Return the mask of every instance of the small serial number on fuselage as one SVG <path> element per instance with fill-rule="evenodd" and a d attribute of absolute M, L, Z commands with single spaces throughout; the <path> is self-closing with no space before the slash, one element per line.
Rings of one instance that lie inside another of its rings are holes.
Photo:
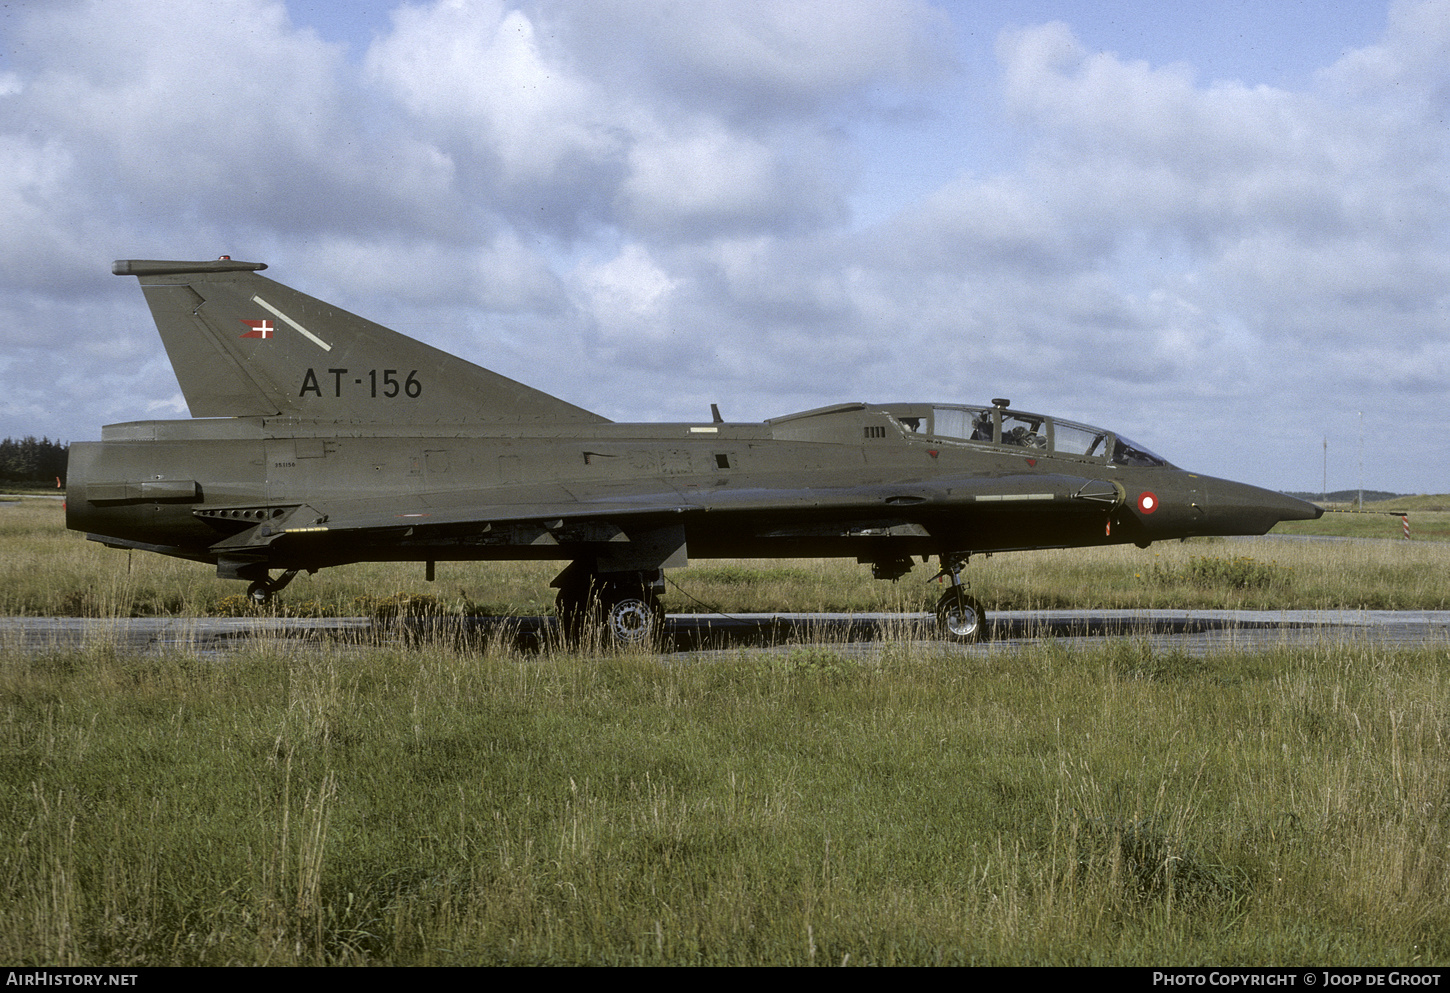
<path fill-rule="evenodd" d="M 309 368 L 305 371 L 298 397 L 308 396 L 341 398 L 345 395 L 352 396 L 364 391 L 369 398 L 400 398 L 417 399 L 423 393 L 423 383 L 417 376 L 417 370 L 412 370 L 400 379 L 400 371 L 395 369 L 371 370 L 362 372 L 341 368 L 332 368 L 321 371 Z"/>

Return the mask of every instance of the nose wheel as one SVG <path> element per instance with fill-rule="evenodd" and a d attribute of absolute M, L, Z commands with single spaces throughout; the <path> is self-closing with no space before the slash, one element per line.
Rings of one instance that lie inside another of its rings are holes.
<path fill-rule="evenodd" d="M 939 636 L 946 640 L 962 643 L 976 642 L 986 635 L 986 614 L 980 603 L 973 597 L 967 594 L 961 578 L 961 571 L 967 563 L 967 555 L 943 555 L 941 559 L 942 567 L 936 578 L 949 577 L 952 583 L 951 588 L 940 597 L 936 605 L 936 612 Z"/>
<path fill-rule="evenodd" d="M 936 606 L 936 612 L 939 632 L 945 639 L 965 643 L 975 642 L 983 636 L 986 626 L 985 610 L 977 600 L 955 588 L 943 594 Z"/>

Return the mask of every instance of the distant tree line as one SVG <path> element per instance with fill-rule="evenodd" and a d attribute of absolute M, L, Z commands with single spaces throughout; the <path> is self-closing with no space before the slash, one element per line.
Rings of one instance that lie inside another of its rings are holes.
<path fill-rule="evenodd" d="M 1326 493 L 1291 492 L 1286 494 L 1313 502 L 1338 503 L 1350 503 L 1357 502 L 1362 494 L 1363 499 L 1366 503 L 1387 501 L 1405 495 L 1386 491 L 1370 490 L 1342 490 Z"/>
<path fill-rule="evenodd" d="M 0 444 L 0 483 L 53 484 L 57 478 L 64 480 L 67 460 L 68 445 L 45 438 L 39 440 L 31 436 L 21 439 L 5 438 Z"/>

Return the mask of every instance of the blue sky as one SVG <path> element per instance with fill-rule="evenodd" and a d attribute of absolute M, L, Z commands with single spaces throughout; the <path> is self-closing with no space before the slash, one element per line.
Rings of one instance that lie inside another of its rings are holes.
<path fill-rule="evenodd" d="M 954 46 L 965 68 L 990 65 L 996 39 L 1002 28 L 1066 21 L 1087 47 L 1116 53 L 1123 58 L 1162 64 L 1181 61 L 1193 65 L 1205 80 L 1229 79 L 1281 87 L 1302 87 L 1317 70 L 1378 37 L 1386 27 L 1387 3 L 1344 0 L 1329 8 L 1320 0 L 1224 0 L 1189 8 L 1177 3 L 1067 0 L 974 0 L 936 4 L 950 16 L 955 35 Z M 391 12 L 402 4 L 392 0 L 296 0 L 286 5 L 295 24 L 314 29 L 324 40 L 345 43 L 358 58 L 377 36 L 391 31 Z"/>
<path fill-rule="evenodd" d="M 1366 484 L 1406 492 L 1448 492 L 1450 347 L 1450 0 L 1326 4 L 1275 0 L 1202 6 L 1021 0 L 934 4 L 919 0 L 664 3 L 658 0 L 354 2 L 52 0 L 0 9 L 0 434 L 94 439 L 102 423 L 186 414 L 135 282 L 109 276 L 112 258 L 236 256 L 269 263 L 269 275 L 617 420 L 697 418 L 716 401 L 731 419 L 753 420 L 842 400 L 1013 400 L 1016 406 L 1117 428 L 1188 468 L 1283 489 L 1318 489 L 1327 441 L 1329 487 L 1357 486 L 1362 413 Z"/>

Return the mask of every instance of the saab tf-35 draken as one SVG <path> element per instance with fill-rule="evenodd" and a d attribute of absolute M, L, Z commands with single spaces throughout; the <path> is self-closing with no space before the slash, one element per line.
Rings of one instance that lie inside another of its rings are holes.
<path fill-rule="evenodd" d="M 750 423 L 709 420 L 679 423 L 616 423 L 256 274 L 266 266 L 224 258 L 216 261 L 117 261 L 113 273 L 138 277 L 194 420 L 137 421 L 106 426 L 99 441 L 70 446 L 67 525 L 110 547 L 145 550 L 213 564 L 219 577 L 249 582 L 249 596 L 265 603 L 301 571 L 378 560 L 434 562 L 451 560 L 552 559 L 568 563 L 554 580 L 561 619 L 585 618 L 596 608 L 618 642 L 650 640 L 662 627 L 663 571 L 702 557 L 848 557 L 870 565 L 876 578 L 895 579 L 934 557 L 951 583 L 936 610 L 944 637 L 972 641 L 985 627 L 983 608 L 965 593 L 960 572 L 972 554 L 1266 532 L 1280 521 L 1317 518 L 1319 507 L 1264 489 L 1184 471 L 1114 431 L 1013 409 L 1005 398 L 980 406 L 952 403 L 845 403 Z"/>

